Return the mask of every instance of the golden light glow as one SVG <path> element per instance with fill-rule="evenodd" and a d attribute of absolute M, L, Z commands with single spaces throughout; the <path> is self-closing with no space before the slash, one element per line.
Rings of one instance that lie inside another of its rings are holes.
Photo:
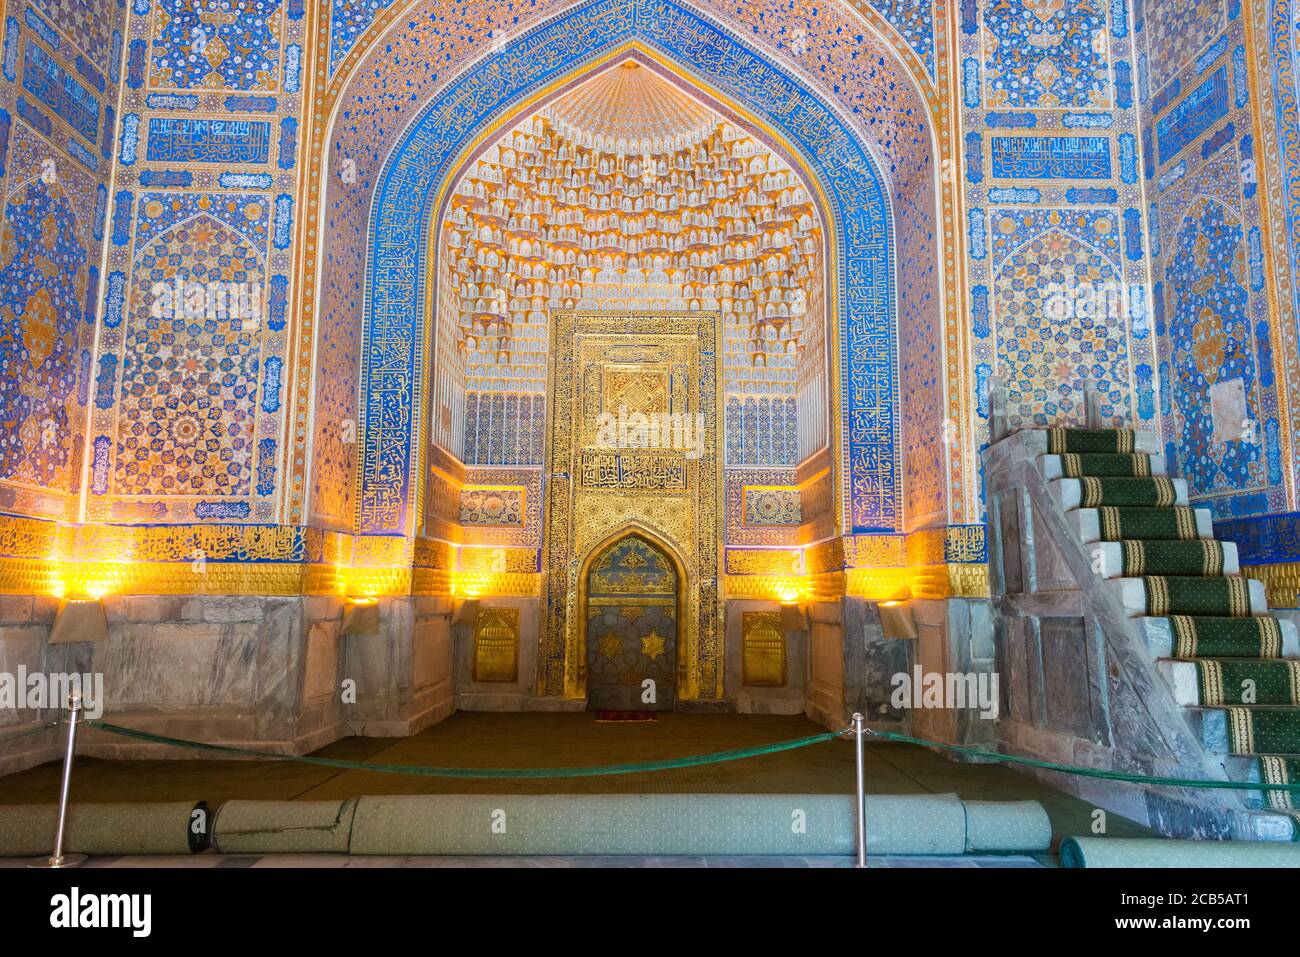
<path fill-rule="evenodd" d="M 353 599 L 360 598 L 375 599 L 382 596 L 403 594 L 409 592 L 411 579 L 411 569 L 403 567 L 354 567 L 342 569 L 340 581 L 343 594 Z"/>
<path fill-rule="evenodd" d="M 51 596 L 73 601 L 97 601 L 109 595 L 123 591 L 128 575 L 128 566 L 123 563 L 106 563 L 68 562 L 55 560 L 50 592 Z"/>

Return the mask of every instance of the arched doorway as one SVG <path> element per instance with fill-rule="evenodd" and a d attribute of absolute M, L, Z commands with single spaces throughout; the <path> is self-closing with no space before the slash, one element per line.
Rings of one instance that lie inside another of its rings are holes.
<path fill-rule="evenodd" d="M 678 651 L 684 583 L 680 565 L 669 549 L 639 531 L 630 531 L 594 549 L 585 566 L 581 579 L 580 606 L 586 656 L 586 691 L 589 710 L 672 710 L 676 696 Z"/>

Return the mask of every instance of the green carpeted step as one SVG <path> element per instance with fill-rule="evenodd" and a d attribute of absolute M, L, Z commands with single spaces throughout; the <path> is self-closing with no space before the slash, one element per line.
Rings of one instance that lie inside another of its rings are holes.
<path fill-rule="evenodd" d="M 1300 659 L 1198 659 L 1195 663 L 1199 673 L 1199 703 L 1208 706 L 1241 705 L 1290 706 L 1300 705 Z"/>
<path fill-rule="evenodd" d="M 1221 543 L 1211 540 L 1177 541 L 1161 541 L 1126 540 L 1121 542 L 1123 574 L 1134 576 L 1218 576 L 1224 574 L 1225 550 Z"/>
<path fill-rule="evenodd" d="M 1069 453 L 1061 456 L 1061 471 L 1063 476 L 1069 478 L 1096 477 L 1148 477 L 1152 476 L 1151 457 L 1146 454 L 1123 454 L 1101 453 L 1087 454 Z"/>
<path fill-rule="evenodd" d="M 1185 481 L 1159 477 L 1122 477 L 1108 478 L 1084 477 L 1062 479 L 1052 484 L 1056 495 L 1065 509 L 1082 508 L 1091 509 L 1105 506 L 1125 508 L 1165 508 L 1187 505 L 1187 490 Z"/>
<path fill-rule="evenodd" d="M 1188 615 L 1195 616 L 1221 616 L 1235 618 L 1244 618 L 1253 615 L 1249 580 L 1241 577 L 1184 577 L 1150 576 L 1142 579 L 1146 598 L 1145 613 L 1154 616 Z"/>
<path fill-rule="evenodd" d="M 1257 759 L 1259 780 L 1264 783 L 1278 785 L 1300 783 L 1300 758 L 1293 758 L 1278 756 L 1262 756 Z M 1290 809 L 1300 807 L 1300 792 L 1276 791 L 1268 791 L 1267 805 L 1276 809 Z"/>
<path fill-rule="evenodd" d="M 1265 616 L 1236 618 L 1176 615 L 1169 618 L 1173 634 L 1172 657 L 1183 659 L 1202 657 L 1229 658 L 1277 658 L 1282 652 L 1283 639 L 1281 626 L 1276 618 Z"/>
<path fill-rule="evenodd" d="M 1145 540 L 1191 541 L 1200 538 L 1195 509 L 1188 507 L 1156 508 L 1141 507 L 1102 507 L 1097 509 L 1101 539 L 1106 541 Z"/>
<path fill-rule="evenodd" d="M 1116 429 L 1094 430 L 1066 428 L 1048 429 L 1048 449 L 1051 454 L 1132 454 L 1135 450 L 1135 432 L 1130 429 Z"/>
<path fill-rule="evenodd" d="M 1236 707 L 1229 707 L 1225 709 L 1231 753 L 1245 755 L 1300 755 L 1300 708 Z"/>

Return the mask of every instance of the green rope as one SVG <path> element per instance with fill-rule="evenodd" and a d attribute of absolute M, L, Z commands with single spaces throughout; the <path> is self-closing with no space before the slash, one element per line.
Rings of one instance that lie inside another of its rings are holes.
<path fill-rule="evenodd" d="M 831 732 L 764 745 L 675 759 L 610 766 L 529 769 L 521 768 L 452 768 L 371 763 L 307 756 L 284 755 L 238 747 L 197 742 L 164 736 L 99 721 L 85 721 L 87 726 L 115 735 L 182 748 L 344 769 L 427 777 L 466 778 L 568 778 L 610 776 L 678 769 L 739 760 L 796 749 L 846 736 L 844 732 Z M 1073 775 L 1157 786 L 1210 789 L 1300 792 L 1300 783 L 1279 784 L 1170 778 L 1080 767 L 923 739 L 886 731 L 868 731 L 873 738 L 942 749 L 970 756 L 1035 767 Z"/>
<path fill-rule="evenodd" d="M 1036 759 L 916 738 L 888 731 L 868 731 L 870 737 L 948 750 L 970 756 L 994 759 L 998 761 L 1034 767 L 1080 776 L 1160 786 L 1211 789 L 1300 792 L 1300 783 L 1282 784 L 1186 779 L 1141 775 L 1061 764 L 1046 760 Z"/>
<path fill-rule="evenodd" d="M 832 732 L 760 746 L 681 758 L 613 766 L 528 769 L 524 768 L 449 768 L 369 763 L 308 756 L 283 755 L 236 747 L 203 743 L 168 737 L 97 721 L 86 721 L 88 726 L 113 734 L 171 746 L 245 756 L 302 763 L 344 769 L 432 777 L 463 778 L 570 778 L 620 775 L 668 770 L 732 761 L 801 748 L 840 737 L 840 733 Z"/>
<path fill-rule="evenodd" d="M 0 746 L 19 740 L 34 736 L 59 726 L 60 721 L 55 721 L 38 726 L 1 738 L 0 739 Z"/>

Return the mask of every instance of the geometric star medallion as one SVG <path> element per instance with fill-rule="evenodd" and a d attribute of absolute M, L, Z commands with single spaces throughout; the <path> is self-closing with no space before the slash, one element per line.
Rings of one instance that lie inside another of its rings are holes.
<path fill-rule="evenodd" d="M 602 636 L 599 640 L 599 650 L 602 655 L 612 661 L 619 657 L 622 652 L 622 643 L 618 635 L 611 632 Z"/>
<path fill-rule="evenodd" d="M 644 655 L 652 660 L 652 661 L 665 654 L 665 649 L 666 639 L 655 632 L 641 638 L 641 650 Z"/>

